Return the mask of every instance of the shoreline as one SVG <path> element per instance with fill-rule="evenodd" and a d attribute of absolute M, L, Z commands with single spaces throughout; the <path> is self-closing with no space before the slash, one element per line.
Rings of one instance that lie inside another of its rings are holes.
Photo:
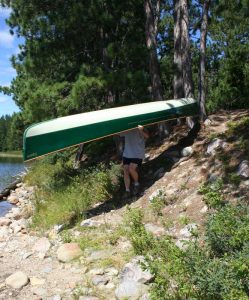
<path fill-rule="evenodd" d="M 18 158 L 22 159 L 22 152 L 20 151 L 16 152 L 18 153 L 12 152 L 0 152 L 0 158 Z"/>

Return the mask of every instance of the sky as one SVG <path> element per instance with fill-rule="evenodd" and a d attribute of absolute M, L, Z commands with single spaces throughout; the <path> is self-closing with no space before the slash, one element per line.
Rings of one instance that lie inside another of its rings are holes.
<path fill-rule="evenodd" d="M 12 79 L 16 76 L 16 72 L 11 65 L 10 59 L 13 54 L 17 54 L 19 51 L 18 43 L 20 43 L 20 38 L 19 40 L 16 36 L 12 36 L 9 32 L 9 28 L 5 21 L 8 17 L 10 13 L 10 9 L 0 7 L 0 86 L 10 86 Z M 11 115 L 15 112 L 19 111 L 19 109 L 13 101 L 11 96 L 7 96 L 0 92 L 0 117 L 7 114 Z"/>

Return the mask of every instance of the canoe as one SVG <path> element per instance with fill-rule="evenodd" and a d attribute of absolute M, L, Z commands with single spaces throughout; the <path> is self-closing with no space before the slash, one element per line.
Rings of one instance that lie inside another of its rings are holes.
<path fill-rule="evenodd" d="M 100 110 L 62 117 L 32 125 L 25 130 L 23 140 L 23 155 L 24 161 L 30 160 L 50 153 L 59 151 L 66 148 L 112 135 L 135 128 L 139 125 L 149 125 L 173 119 L 197 115 L 199 111 L 198 103 L 193 98 L 182 98 L 182 99 L 163 101 L 158 101 L 119 107 Z"/>

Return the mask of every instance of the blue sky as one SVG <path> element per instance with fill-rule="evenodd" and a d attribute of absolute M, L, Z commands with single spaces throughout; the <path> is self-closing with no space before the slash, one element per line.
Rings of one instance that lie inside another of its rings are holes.
<path fill-rule="evenodd" d="M 16 72 L 11 65 L 10 59 L 13 54 L 17 54 L 19 52 L 18 43 L 20 43 L 17 38 L 9 33 L 9 28 L 4 20 L 10 15 L 10 10 L 0 6 L 0 86 L 10 86 L 11 80 L 16 76 Z M 12 99 L 12 97 L 4 95 L 3 93 L 0 93 L 0 117 L 7 114 L 11 115 L 15 112 L 19 111 L 18 107 L 17 107 Z"/>

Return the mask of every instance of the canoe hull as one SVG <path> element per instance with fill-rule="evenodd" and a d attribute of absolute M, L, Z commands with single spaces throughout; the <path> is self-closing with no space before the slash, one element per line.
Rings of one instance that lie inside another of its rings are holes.
<path fill-rule="evenodd" d="M 43 132 L 36 135 L 29 136 L 29 131 L 35 131 L 39 132 L 39 126 L 41 127 L 44 122 L 29 127 L 24 133 L 23 150 L 23 155 L 24 161 L 29 160 L 54 152 L 82 143 L 91 141 L 108 136 L 137 127 L 139 125 L 147 125 L 162 122 L 166 120 L 174 119 L 189 116 L 197 115 L 199 110 L 197 103 L 192 99 L 186 104 L 180 105 L 177 107 L 171 107 L 167 109 L 150 112 L 142 113 L 138 115 L 134 115 L 124 116 L 116 119 L 112 119 L 112 109 L 114 113 L 116 108 L 105 110 L 110 116 L 105 121 L 82 125 L 66 128 L 59 130 L 48 132 Z M 131 105 L 126 107 L 126 111 L 130 109 L 134 110 L 137 105 Z M 84 113 L 76 116 L 82 116 L 82 118 L 86 117 L 88 113 Z M 51 123 L 50 127 L 53 127 L 53 121 L 46 121 Z M 93 119 L 95 113 L 91 112 Z M 54 121 L 61 119 L 63 118 L 59 118 Z M 73 118 L 74 116 L 69 116 Z"/>

